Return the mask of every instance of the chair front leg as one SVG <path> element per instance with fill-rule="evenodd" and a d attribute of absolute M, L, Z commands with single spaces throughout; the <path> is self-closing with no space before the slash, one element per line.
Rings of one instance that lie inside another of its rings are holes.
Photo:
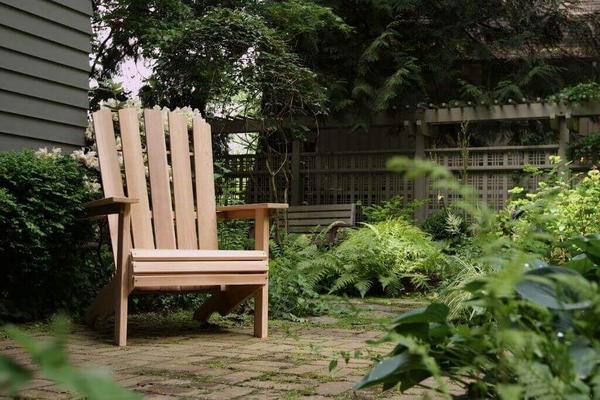
<path fill-rule="evenodd" d="M 255 305 L 254 328 L 254 336 L 260 338 L 266 338 L 268 335 L 268 280 L 265 285 L 260 287 L 254 294 Z M 257 209 L 255 215 L 255 249 L 263 251 L 268 255 L 269 253 L 269 241 L 270 225 L 269 210 L 265 209 Z"/>
<path fill-rule="evenodd" d="M 126 346 L 127 340 L 128 296 L 130 292 L 130 283 L 129 260 L 131 245 L 131 236 L 130 207 L 128 204 L 119 214 L 119 233 L 117 254 L 118 254 L 116 275 L 115 296 L 115 328 L 114 337 L 115 343 L 119 346 Z"/>

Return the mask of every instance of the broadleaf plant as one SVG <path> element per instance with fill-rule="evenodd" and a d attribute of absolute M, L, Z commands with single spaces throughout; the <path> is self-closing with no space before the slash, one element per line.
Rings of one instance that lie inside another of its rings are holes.
<path fill-rule="evenodd" d="M 494 266 L 459 289 L 468 293 L 468 306 L 479 310 L 469 320 L 450 319 L 448 305 L 437 303 L 402 314 L 393 321 L 382 341 L 395 343 L 394 349 L 373 367 L 356 386 L 357 390 L 380 384 L 384 391 L 398 386 L 402 392 L 414 387 L 428 388 L 444 398 L 479 399 L 579 399 L 600 398 L 600 295 L 598 284 L 600 237 L 595 235 L 581 236 L 565 241 L 562 245 L 570 247 L 569 255 L 576 249 L 581 252 L 563 265 L 552 265 L 515 241 L 493 230 L 497 216 L 477 201 L 471 188 L 461 186 L 448 171 L 427 161 L 396 159 L 389 164 L 391 168 L 409 175 L 424 173 L 433 179 L 435 187 L 456 191 L 460 199 L 454 206 L 466 211 L 474 221 L 476 238 L 482 243 L 479 264 Z M 539 234 L 533 228 L 529 233 L 521 226 L 520 237 Z M 532 228 L 541 226 L 532 222 Z M 449 390 L 450 384 L 458 389 Z"/>

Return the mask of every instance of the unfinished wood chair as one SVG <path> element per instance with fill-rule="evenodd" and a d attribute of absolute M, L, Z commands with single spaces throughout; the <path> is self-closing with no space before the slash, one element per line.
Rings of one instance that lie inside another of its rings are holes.
<path fill-rule="evenodd" d="M 87 320 L 91 325 L 99 318 L 115 313 L 115 343 L 120 346 L 126 346 L 128 296 L 134 292 L 212 292 L 212 296 L 195 312 L 194 319 L 206 321 L 215 311 L 225 315 L 252 295 L 255 300 L 254 335 L 263 338 L 267 336 L 268 306 L 268 265 L 269 217 L 275 209 L 287 208 L 286 204 L 265 203 L 261 204 L 216 207 L 210 125 L 198 116 L 193 121 L 193 152 L 190 151 L 187 119 L 182 115 L 172 111 L 168 117 L 168 137 L 165 132 L 162 112 L 158 110 L 144 110 L 146 155 L 143 149 L 136 109 L 125 109 L 118 112 L 126 186 L 123 182 L 112 112 L 106 108 L 93 114 L 93 118 L 104 193 L 106 198 L 86 204 L 90 217 L 108 216 L 110 232 L 116 268 L 116 272 L 111 281 L 100 292 L 88 311 Z M 255 250 L 243 251 L 217 250 L 217 218 L 255 219 Z M 169 171 L 169 159 L 172 172 L 172 180 Z"/>

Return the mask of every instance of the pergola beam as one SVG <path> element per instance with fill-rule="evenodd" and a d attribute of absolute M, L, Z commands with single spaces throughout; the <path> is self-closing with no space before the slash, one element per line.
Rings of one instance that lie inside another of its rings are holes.
<path fill-rule="evenodd" d="M 433 124 L 452 124 L 467 121 L 473 122 L 494 120 L 499 121 L 546 119 L 552 119 L 560 117 L 573 118 L 596 116 L 600 115 L 600 102 L 588 102 L 586 103 L 543 103 L 515 104 L 443 108 L 429 108 L 423 111 L 423 120 L 428 123 Z"/>

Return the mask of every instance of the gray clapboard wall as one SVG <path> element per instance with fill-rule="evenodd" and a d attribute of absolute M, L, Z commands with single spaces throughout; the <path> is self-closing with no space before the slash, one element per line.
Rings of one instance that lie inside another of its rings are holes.
<path fill-rule="evenodd" d="M 90 39 L 91 33 L 90 17 L 92 13 L 91 0 L 0 0 L 0 151 L 18 150 L 24 147 L 59 147 L 69 150 L 82 146 L 87 123 Z"/>

